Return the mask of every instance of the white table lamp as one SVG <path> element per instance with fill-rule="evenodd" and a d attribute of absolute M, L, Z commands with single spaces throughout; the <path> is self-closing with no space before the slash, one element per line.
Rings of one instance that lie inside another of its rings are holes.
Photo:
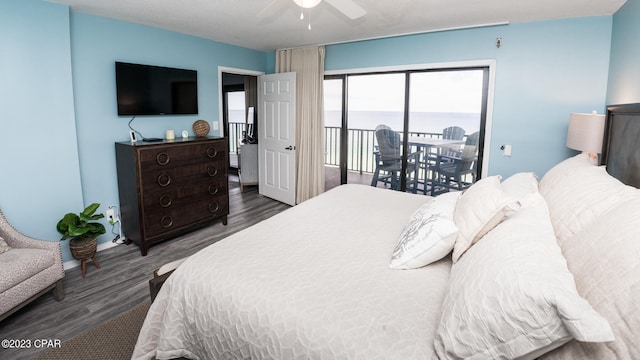
<path fill-rule="evenodd" d="M 566 146 L 572 149 L 588 153 L 591 158 L 597 159 L 597 154 L 601 153 L 604 133 L 605 116 L 597 114 L 594 110 L 591 114 L 575 113 L 570 113 L 569 125 L 566 143 Z"/>

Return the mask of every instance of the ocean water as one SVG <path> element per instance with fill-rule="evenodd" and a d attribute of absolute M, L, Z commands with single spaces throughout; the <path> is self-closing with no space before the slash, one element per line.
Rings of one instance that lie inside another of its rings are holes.
<path fill-rule="evenodd" d="M 480 113 L 422 112 L 412 112 L 409 118 L 409 132 L 441 133 L 444 128 L 451 126 L 458 126 L 465 129 L 465 134 L 470 134 L 479 130 L 480 126 Z M 350 129 L 374 130 L 378 125 L 383 124 L 389 126 L 393 129 L 399 131 L 403 130 L 404 116 L 403 112 L 371 111 L 350 111 L 348 115 L 348 125 Z M 339 127 L 341 123 L 340 111 L 327 111 L 325 114 L 325 126 L 330 127 Z"/>
<path fill-rule="evenodd" d="M 480 130 L 480 113 L 431 112 L 414 112 L 410 114 L 409 132 L 441 133 L 444 128 L 451 126 L 457 126 L 462 127 L 467 135 Z M 385 124 L 398 131 L 402 130 L 404 121 L 402 112 L 379 111 L 350 111 L 348 119 L 350 129 L 374 130 L 379 124 Z M 325 111 L 325 127 L 341 127 L 341 115 L 340 111 Z M 243 110 L 230 110 L 229 122 L 245 122 Z"/>

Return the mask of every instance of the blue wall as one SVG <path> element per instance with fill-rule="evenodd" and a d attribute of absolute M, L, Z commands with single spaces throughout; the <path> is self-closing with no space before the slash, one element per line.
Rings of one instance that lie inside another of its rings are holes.
<path fill-rule="evenodd" d="M 0 191 L 0 205 L 15 226 L 28 235 L 53 241 L 59 239 L 54 223 L 67 211 L 79 211 L 90 202 L 101 202 L 103 212 L 108 204 L 119 205 L 113 143 L 128 139 L 127 119 L 116 116 L 114 61 L 127 61 L 198 70 L 200 115 L 196 116 L 139 117 L 132 124 L 146 136 L 162 136 L 165 129 L 188 130 L 195 119 L 218 120 L 218 66 L 271 72 L 274 64 L 273 52 L 262 52 L 144 26 L 69 11 L 69 7 L 38 0 L 1 0 L 0 5 L 0 75 L 0 130 L 4 137 L 0 144 L 2 173 Z M 489 173 L 507 176 L 518 171 L 535 171 L 541 176 L 554 164 L 573 153 L 564 146 L 568 113 L 604 110 L 613 22 L 613 50 L 609 99 L 619 99 L 619 90 L 640 79 L 637 69 L 632 63 L 640 57 L 629 34 L 638 34 L 638 0 L 630 0 L 616 17 L 595 17 L 517 24 L 507 26 L 417 35 L 327 46 L 326 69 L 331 70 L 470 60 L 495 59 L 497 64 Z M 503 157 L 497 148 L 504 143 L 513 144 L 513 158 Z M 636 95 L 628 96 L 629 101 L 640 101 L 640 91 L 635 87 Z M 503 47 L 495 48 L 495 37 L 503 38 Z M 99 242 L 109 242 L 113 236 L 105 234 Z M 64 259 L 72 259 L 64 242 Z"/>
<path fill-rule="evenodd" d="M 612 16 L 605 16 L 516 24 L 505 26 L 424 34 L 327 46 L 326 55 L 326 70 L 334 70 L 403 65 L 492 59 L 496 60 L 496 76 L 489 167 L 489 174 L 500 174 L 506 177 L 518 171 L 534 171 L 541 177 L 549 168 L 574 153 L 565 147 L 569 112 L 604 112 L 607 83 Z M 504 157 L 499 149 L 501 144 L 513 144 L 513 157 Z M 502 47 L 496 48 L 495 41 L 497 37 L 502 37 Z"/>
<path fill-rule="evenodd" d="M 198 70 L 199 116 L 152 116 L 136 118 L 132 126 L 148 137 L 162 137 L 166 129 L 190 130 L 196 119 L 219 120 L 218 66 L 265 71 L 272 61 L 273 53 L 253 50 L 158 29 L 69 11 L 67 6 L 32 0 L 1 0 L 0 5 L 0 29 L 2 33 L 2 94 L 0 101 L 3 134 L 7 140 L 1 141 L 3 175 L 0 190 L 0 204 L 16 227 L 27 234 L 49 240 L 59 239 L 54 223 L 66 212 L 80 212 L 84 206 L 94 202 L 102 203 L 101 212 L 106 211 L 107 205 L 119 205 L 114 150 L 114 142 L 128 140 L 128 118 L 118 117 L 116 111 L 114 61 L 124 61 Z M 114 235 L 108 233 L 99 239 L 100 244 L 110 242 Z M 65 261 L 71 258 L 66 241 L 63 245 L 63 256 Z M 5 135 L 16 132 L 29 136 L 28 140 Z"/>
<path fill-rule="evenodd" d="M 149 27 L 85 14 L 71 12 L 71 37 L 74 86 L 83 198 L 88 202 L 98 202 L 105 205 L 119 205 L 114 146 L 114 141 L 126 141 L 129 137 L 128 123 L 131 117 L 117 117 L 114 61 L 121 61 L 198 70 L 199 116 L 139 116 L 132 122 L 132 126 L 146 137 L 164 137 L 165 129 L 174 129 L 178 135 L 183 129 L 192 133 L 192 123 L 198 119 L 219 120 L 218 66 L 264 71 L 268 60 L 273 54 L 248 49 Z M 101 242 L 109 241 L 113 236 L 104 236 Z"/>
<path fill-rule="evenodd" d="M 611 65 L 609 75 L 609 84 L 607 96 L 607 104 L 618 104 L 635 103 L 640 102 L 640 47 L 638 43 L 638 38 L 640 34 L 640 0 L 627 0 L 624 6 L 614 15 L 613 22 L 613 30 L 611 50 Z"/>
<path fill-rule="evenodd" d="M 57 221 L 68 211 L 80 211 L 83 205 L 75 121 L 70 40 L 69 35 L 69 12 L 66 6 L 30 0 L 2 0 L 0 4 L 0 105 L 0 169 L 0 206 L 14 227 L 28 236 L 55 241 L 60 237 L 55 228 Z"/>

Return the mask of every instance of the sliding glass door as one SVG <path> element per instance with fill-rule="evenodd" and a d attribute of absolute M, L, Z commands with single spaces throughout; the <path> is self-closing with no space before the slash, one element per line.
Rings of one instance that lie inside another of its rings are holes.
<path fill-rule="evenodd" d="M 326 189 L 345 183 L 360 183 L 374 186 L 434 195 L 440 192 L 463 189 L 478 178 L 480 174 L 487 98 L 488 68 L 463 68 L 345 75 L 325 76 L 325 103 L 326 145 L 325 150 L 327 169 Z"/>
<path fill-rule="evenodd" d="M 413 152 L 419 152 L 418 181 L 417 192 L 433 195 L 452 190 L 463 190 L 478 179 L 481 167 L 487 97 L 488 69 L 484 68 L 411 72 L 409 76 L 409 117 L 408 126 L 409 144 Z"/>

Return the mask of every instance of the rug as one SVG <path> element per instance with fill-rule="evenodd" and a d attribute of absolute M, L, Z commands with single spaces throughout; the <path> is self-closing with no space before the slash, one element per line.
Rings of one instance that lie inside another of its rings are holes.
<path fill-rule="evenodd" d="M 75 338 L 62 343 L 60 348 L 52 349 L 34 358 L 40 360 L 65 360 L 78 359 L 109 360 L 130 359 L 141 328 L 151 303 L 147 301 L 120 315 Z"/>

